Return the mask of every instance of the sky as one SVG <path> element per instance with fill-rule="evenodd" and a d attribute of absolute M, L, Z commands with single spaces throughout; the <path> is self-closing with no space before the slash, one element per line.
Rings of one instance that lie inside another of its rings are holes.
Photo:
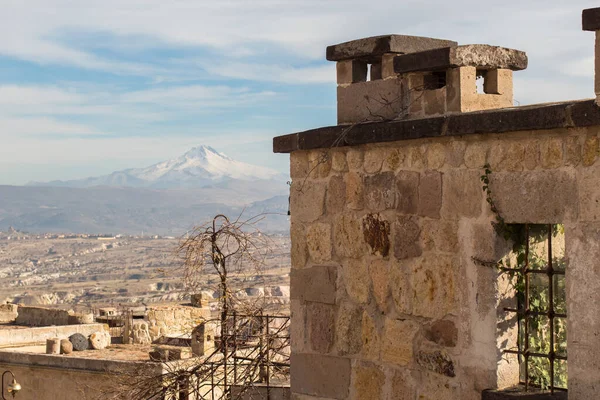
<path fill-rule="evenodd" d="M 594 33 L 581 31 L 581 10 L 598 5 L 593 1 L 538 0 L 489 2 L 465 0 L 381 0 L 374 2 L 343 0 L 0 0 L 0 184 L 21 185 L 27 182 L 74 179 L 100 175 L 127 168 L 142 167 L 180 155 L 190 148 L 204 143 L 238 160 L 287 171 L 288 156 L 272 154 L 272 137 L 336 123 L 335 64 L 325 60 L 325 46 L 362 37 L 393 33 L 452 39 L 462 44 L 483 43 L 525 50 L 529 57 L 529 69 L 514 74 L 515 100 L 520 105 L 593 97 Z"/>

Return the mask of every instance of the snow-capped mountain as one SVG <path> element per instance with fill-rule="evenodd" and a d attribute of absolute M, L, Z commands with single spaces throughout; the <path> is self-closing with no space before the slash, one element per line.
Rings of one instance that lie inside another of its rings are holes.
<path fill-rule="evenodd" d="M 209 146 L 201 145 L 190 150 L 181 156 L 167 161 L 161 162 L 145 168 L 128 169 L 114 172 L 108 175 L 77 180 L 65 181 L 55 181 L 44 183 L 33 182 L 28 185 L 33 186 L 89 187 L 98 186 L 139 187 L 164 189 L 173 188 L 197 188 L 218 185 L 223 185 L 237 181 L 251 182 L 256 181 L 282 181 L 286 179 L 285 175 L 274 170 L 237 161 Z"/>

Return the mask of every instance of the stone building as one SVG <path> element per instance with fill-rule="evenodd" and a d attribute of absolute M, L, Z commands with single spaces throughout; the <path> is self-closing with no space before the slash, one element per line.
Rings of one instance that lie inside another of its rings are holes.
<path fill-rule="evenodd" d="M 498 217 L 492 212 L 481 179 L 488 164 L 492 202 L 507 223 L 564 225 L 568 346 L 568 395 L 571 400 L 600 398 L 600 272 L 597 261 L 600 257 L 600 109 L 593 99 L 513 108 L 512 74 L 527 67 L 527 56 L 520 51 L 484 45 L 461 46 L 446 40 L 392 35 L 362 39 L 328 47 L 327 59 L 337 62 L 338 125 L 274 138 L 274 152 L 290 153 L 292 265 L 291 283 L 292 333 L 292 398 L 299 400 L 360 399 L 481 400 L 483 390 L 509 387 L 519 382 L 519 366 L 515 358 L 503 353 L 506 342 L 498 325 L 504 315 L 500 307 L 502 285 L 497 270 L 481 265 L 481 260 L 497 260 L 507 253 L 507 245 L 490 224 Z M 600 31 L 600 9 L 584 11 L 584 30 Z M 600 95 L 600 62 L 596 63 L 596 95 Z M 600 60 L 600 40 L 597 33 L 596 58 Z"/>

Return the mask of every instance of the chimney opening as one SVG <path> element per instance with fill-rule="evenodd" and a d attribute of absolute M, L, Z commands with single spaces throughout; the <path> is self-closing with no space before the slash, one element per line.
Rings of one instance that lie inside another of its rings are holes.
<path fill-rule="evenodd" d="M 424 75 L 423 84 L 423 90 L 433 90 L 440 89 L 446 86 L 446 71 L 435 71 L 428 74 Z"/>

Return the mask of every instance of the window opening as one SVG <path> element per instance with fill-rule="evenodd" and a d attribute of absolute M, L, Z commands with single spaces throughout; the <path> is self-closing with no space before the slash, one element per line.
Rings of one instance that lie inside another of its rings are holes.
<path fill-rule="evenodd" d="M 501 269 L 513 279 L 517 301 L 517 308 L 504 308 L 507 313 L 516 313 L 518 318 L 518 330 L 517 349 L 506 349 L 505 352 L 518 355 L 520 367 L 520 383 L 524 385 L 527 392 L 530 388 L 548 389 L 553 393 L 558 390 L 567 391 L 567 351 L 565 270 L 566 266 L 564 254 L 564 230 L 562 225 L 555 224 L 541 225 L 524 224 L 515 251 Z"/>

